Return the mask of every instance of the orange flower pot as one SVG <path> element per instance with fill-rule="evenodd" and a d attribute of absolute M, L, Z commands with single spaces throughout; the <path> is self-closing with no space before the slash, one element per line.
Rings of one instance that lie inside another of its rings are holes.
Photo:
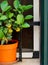
<path fill-rule="evenodd" d="M 3 62 L 7 63 L 5 62 L 9 63 L 7 62 L 12 62 L 16 61 L 16 56 L 18 44 L 18 41 L 14 40 L 12 40 L 12 42 L 16 42 L 16 43 L 5 45 L 0 45 L 0 63 L 5 63 Z"/>

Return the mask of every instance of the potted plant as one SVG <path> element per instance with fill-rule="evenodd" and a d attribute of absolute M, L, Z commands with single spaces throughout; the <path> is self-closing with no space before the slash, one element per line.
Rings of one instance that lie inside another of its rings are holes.
<path fill-rule="evenodd" d="M 26 21 L 33 18 L 33 16 L 32 15 L 28 15 L 24 16 L 23 12 L 24 12 L 29 9 L 32 8 L 32 5 L 21 5 L 20 1 L 18 0 L 14 0 L 13 4 L 14 8 L 13 8 L 9 5 L 7 0 L 5 0 L 1 2 L 0 5 L 1 10 L 0 15 L 0 60 L 1 64 L 3 62 L 12 62 L 16 61 L 16 54 L 18 45 L 18 41 L 14 40 L 12 40 L 12 33 L 14 29 L 17 33 L 18 32 L 20 31 L 24 28 L 27 28 L 31 26 L 26 22 Z"/>

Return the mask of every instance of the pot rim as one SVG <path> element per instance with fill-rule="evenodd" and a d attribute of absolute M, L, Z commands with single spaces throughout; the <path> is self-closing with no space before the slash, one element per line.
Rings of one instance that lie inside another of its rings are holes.
<path fill-rule="evenodd" d="M 17 40 L 10 40 L 14 43 L 13 44 L 1 45 L 0 46 L 0 50 L 3 49 L 8 49 L 17 48 L 18 44 L 18 41 Z M 15 43 L 13 42 L 15 41 Z"/>

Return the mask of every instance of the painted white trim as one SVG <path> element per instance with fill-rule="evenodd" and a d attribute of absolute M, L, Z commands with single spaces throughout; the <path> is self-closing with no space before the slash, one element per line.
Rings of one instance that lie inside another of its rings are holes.
<path fill-rule="evenodd" d="M 39 51 L 40 43 L 40 26 L 36 26 L 32 27 L 34 28 L 34 49 L 32 50 L 36 51 Z"/>
<path fill-rule="evenodd" d="M 33 9 L 34 21 L 39 21 L 40 20 L 39 13 L 39 0 L 33 0 Z"/>
<path fill-rule="evenodd" d="M 32 58 L 33 56 L 33 52 L 22 52 L 22 58 Z M 17 53 L 17 58 L 19 58 L 19 53 Z"/>
<path fill-rule="evenodd" d="M 39 51 L 40 39 L 40 26 L 33 26 L 34 32 L 34 38 L 33 36 L 34 40 L 34 42 L 33 45 L 34 43 L 34 47 L 33 51 Z M 33 0 L 33 7 L 34 5 L 33 9 L 34 21 L 40 21 L 39 12 L 39 0 Z"/>

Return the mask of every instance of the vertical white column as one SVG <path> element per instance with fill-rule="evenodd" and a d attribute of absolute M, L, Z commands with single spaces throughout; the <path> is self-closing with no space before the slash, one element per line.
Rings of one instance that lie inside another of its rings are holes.
<path fill-rule="evenodd" d="M 32 27 L 34 28 L 34 51 L 39 51 L 40 39 L 40 26 L 36 26 Z M 34 17 L 34 21 L 39 21 L 40 20 L 39 17 L 39 0 L 33 0 L 33 7 L 34 5 L 33 11 Z"/>
<path fill-rule="evenodd" d="M 39 15 L 39 0 L 33 0 L 33 11 L 34 17 L 34 21 L 39 21 L 40 20 Z"/>

